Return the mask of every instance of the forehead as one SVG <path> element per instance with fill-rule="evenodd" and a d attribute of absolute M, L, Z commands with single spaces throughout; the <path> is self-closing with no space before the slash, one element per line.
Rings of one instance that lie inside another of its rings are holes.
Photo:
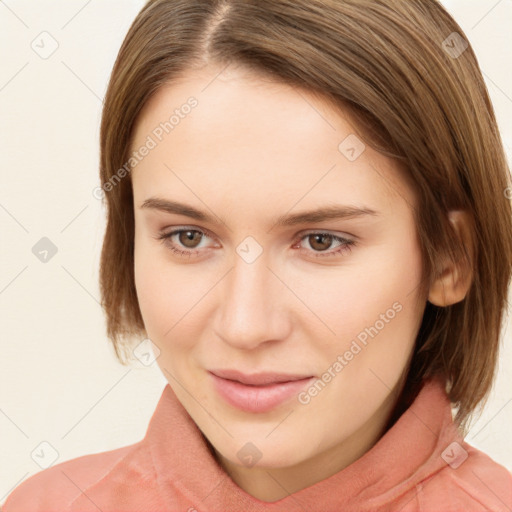
<path fill-rule="evenodd" d="M 239 69 L 221 70 L 208 68 L 183 75 L 180 79 L 162 87 L 146 104 L 137 122 L 131 149 L 135 151 L 151 139 L 155 147 L 131 170 L 135 196 L 154 194 L 175 196 L 177 190 L 207 194 L 217 192 L 229 198 L 232 206 L 244 195 L 257 199 L 261 205 L 278 204 L 290 207 L 292 198 L 314 201 L 317 196 L 346 203 L 371 202 L 375 205 L 393 207 L 398 197 L 410 205 L 414 202 L 412 191 L 403 180 L 403 174 L 394 161 L 380 154 L 361 141 L 349 119 L 316 94 Z"/>

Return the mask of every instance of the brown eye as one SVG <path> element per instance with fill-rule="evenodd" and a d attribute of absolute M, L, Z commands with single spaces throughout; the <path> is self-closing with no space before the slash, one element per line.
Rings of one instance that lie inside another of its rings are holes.
<path fill-rule="evenodd" d="M 309 256 L 318 257 L 332 257 L 341 256 L 350 251 L 356 245 L 354 240 L 326 232 L 312 232 L 304 234 L 301 238 L 299 248 L 300 252 Z M 303 241 L 307 241 L 306 245 L 310 247 L 302 246 Z"/>
<path fill-rule="evenodd" d="M 202 242 L 209 238 L 212 238 L 208 233 L 202 230 L 189 228 L 185 228 L 181 229 L 177 229 L 169 232 L 162 232 L 154 238 L 160 241 L 177 256 L 190 258 L 208 254 L 211 248 L 212 247 L 202 247 Z"/>
<path fill-rule="evenodd" d="M 311 247 L 316 250 L 323 251 L 330 248 L 334 238 L 332 235 L 326 234 L 312 234 L 307 236 Z"/>
<path fill-rule="evenodd" d="M 183 245 L 184 247 L 192 249 L 197 247 L 198 243 L 200 243 L 203 233 L 195 230 L 188 230 L 184 231 L 179 231 L 178 236 L 179 243 Z"/>

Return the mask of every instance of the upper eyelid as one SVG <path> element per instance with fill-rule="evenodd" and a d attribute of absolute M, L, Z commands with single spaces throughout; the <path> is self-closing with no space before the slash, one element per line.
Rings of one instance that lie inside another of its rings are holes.
<path fill-rule="evenodd" d="M 180 226 L 171 228 L 167 232 L 168 235 L 175 234 L 185 231 L 197 231 L 202 233 L 213 239 L 216 239 L 216 237 L 213 233 L 206 229 L 192 226 Z M 162 232 L 166 232 L 165 228 Z"/>

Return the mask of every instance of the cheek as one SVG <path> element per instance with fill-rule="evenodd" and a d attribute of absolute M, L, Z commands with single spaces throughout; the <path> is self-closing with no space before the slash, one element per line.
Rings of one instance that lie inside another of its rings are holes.
<path fill-rule="evenodd" d="M 316 292 L 304 295 L 314 311 L 321 312 L 320 317 L 335 333 L 318 338 L 316 348 L 323 352 L 322 356 L 327 366 L 336 361 L 338 356 L 346 354 L 343 373 L 348 380 L 362 378 L 361 371 L 370 368 L 390 382 L 395 380 L 406 364 L 420 325 L 423 310 L 417 294 L 421 278 L 421 254 L 413 236 L 403 238 L 401 243 L 388 242 L 366 249 L 359 259 L 354 258 L 347 266 L 317 280 Z M 304 282 L 303 294 L 308 293 Z M 374 377 L 368 373 L 369 380 Z"/>
<path fill-rule="evenodd" d="M 353 336 L 366 327 L 375 323 L 382 313 L 388 317 L 404 317 L 403 312 L 409 313 L 417 298 L 417 288 L 421 279 L 421 255 L 413 237 L 398 243 L 388 241 L 361 249 L 348 258 L 345 264 L 315 273 L 314 277 L 303 276 L 290 276 L 291 281 L 299 284 L 293 289 L 326 324 L 340 336 L 344 338 Z M 396 309 L 402 309 L 401 315 L 395 315 Z M 335 338 L 331 336 L 333 343 Z"/>
<path fill-rule="evenodd" d="M 206 275 L 204 280 L 198 281 L 198 276 L 192 265 L 178 265 L 172 262 L 166 253 L 165 249 L 155 245 L 154 241 L 140 240 L 136 237 L 134 257 L 134 268 L 135 284 L 139 305 L 148 336 L 164 351 L 172 339 L 174 348 L 190 339 L 194 339 L 193 330 L 198 328 L 197 316 L 201 310 L 201 299 L 212 285 Z"/>
<path fill-rule="evenodd" d="M 322 319 L 336 332 L 336 336 L 317 336 L 314 351 L 323 364 L 319 366 L 323 372 L 321 380 L 328 383 L 317 402 L 320 406 L 322 401 L 336 403 L 343 397 L 343 407 L 330 413 L 335 422 L 347 417 L 363 422 L 380 406 L 407 368 L 421 320 L 422 310 L 417 301 L 418 296 L 415 290 L 421 279 L 421 257 L 412 239 L 410 246 L 405 242 L 397 249 L 390 245 L 380 246 L 378 250 L 368 252 L 363 265 L 355 264 L 337 277 L 337 285 L 332 284 L 335 279 L 324 279 L 323 295 L 330 299 L 317 299 L 316 307 L 324 306 Z"/>
<path fill-rule="evenodd" d="M 175 310 L 172 298 L 176 296 L 169 287 L 167 275 L 169 269 L 163 265 L 154 241 L 144 239 L 136 233 L 135 239 L 134 266 L 135 285 L 140 309 L 149 337 L 155 341 L 160 340 L 163 332 L 172 327 L 170 313 Z"/>

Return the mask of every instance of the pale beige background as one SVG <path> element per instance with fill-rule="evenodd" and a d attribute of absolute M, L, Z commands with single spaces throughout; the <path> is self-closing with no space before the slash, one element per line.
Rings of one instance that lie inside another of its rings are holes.
<path fill-rule="evenodd" d="M 42 468 L 36 462 L 49 463 L 54 449 L 59 456 L 54 463 L 140 441 L 166 382 L 155 364 L 147 367 L 140 363 L 124 368 L 116 360 L 104 331 L 104 318 L 99 304 L 98 267 L 104 224 L 102 205 L 91 193 L 98 184 L 98 145 L 101 102 L 115 57 L 127 29 L 144 2 L 140 0 L 59 0 L 48 1 L 10 0 L 0 2 L 0 128 L 1 160 L 0 217 L 1 241 L 0 284 L 1 329 L 0 416 L 0 504 L 16 485 Z M 508 23 L 512 16 L 511 0 L 447 0 L 443 2 L 461 25 L 477 54 L 492 98 L 509 157 L 512 146 L 512 35 Z M 512 470 L 512 443 L 509 430 L 512 423 L 512 334 L 507 322 L 503 335 L 504 346 L 497 383 L 484 413 L 466 440 Z M 58 251 L 46 264 L 38 260 L 31 249 L 42 237 L 50 238 Z M 32 48 L 43 36 L 45 50 L 58 43 L 56 51 L 44 60 Z"/>

